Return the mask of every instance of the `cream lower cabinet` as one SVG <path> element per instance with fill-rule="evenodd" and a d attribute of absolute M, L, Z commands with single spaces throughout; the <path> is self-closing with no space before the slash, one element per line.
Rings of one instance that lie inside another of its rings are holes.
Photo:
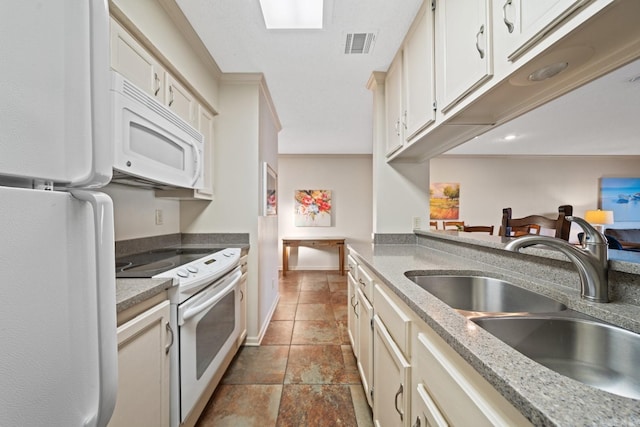
<path fill-rule="evenodd" d="M 347 322 L 348 337 L 354 354 L 358 358 L 358 309 L 357 292 L 358 286 L 354 275 L 358 273 L 355 267 L 347 273 L 348 283 L 348 293 Z M 350 267 L 352 259 L 350 256 L 348 260 Z"/>
<path fill-rule="evenodd" d="M 372 406 L 373 402 L 371 397 L 373 385 L 372 381 L 373 377 L 373 322 L 374 310 L 372 305 L 361 289 L 357 289 L 357 306 L 359 310 L 357 321 L 358 335 L 357 366 L 361 380 L 369 405 Z"/>
<path fill-rule="evenodd" d="M 390 335 L 380 317 L 374 314 L 373 371 L 374 390 L 373 395 L 373 416 L 374 424 L 379 427 L 394 426 L 409 426 L 409 400 L 407 397 L 411 391 L 410 384 L 410 365 Z"/>
<path fill-rule="evenodd" d="M 515 408 L 439 336 L 424 323 L 417 327 L 413 336 L 412 381 L 412 426 L 445 426 L 449 425 L 470 426 L 531 426 L 530 422 Z"/>
<path fill-rule="evenodd" d="M 240 310 L 239 316 L 240 326 L 240 332 L 237 343 L 238 343 L 238 347 L 242 345 L 247 335 L 247 301 L 248 265 L 247 261 L 248 255 L 243 255 L 240 260 L 240 265 L 243 273 L 240 280 L 239 291 L 237 294 Z"/>
<path fill-rule="evenodd" d="M 149 426 L 154 427 L 169 426 L 169 350 L 174 338 L 169 326 L 170 314 L 170 302 L 165 300 L 121 325 L 117 328 L 118 346 L 118 385 L 117 400 L 114 413 L 109 423 L 109 427 Z"/>

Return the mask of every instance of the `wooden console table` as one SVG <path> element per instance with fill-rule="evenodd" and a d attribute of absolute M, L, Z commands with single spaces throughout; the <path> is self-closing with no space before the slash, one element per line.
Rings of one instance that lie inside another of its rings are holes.
<path fill-rule="evenodd" d="M 339 266 L 340 274 L 344 276 L 344 245 L 345 239 L 336 237 L 302 237 L 298 238 L 283 238 L 283 277 L 285 276 L 288 269 L 288 265 L 289 247 L 338 247 L 339 261 Z"/>

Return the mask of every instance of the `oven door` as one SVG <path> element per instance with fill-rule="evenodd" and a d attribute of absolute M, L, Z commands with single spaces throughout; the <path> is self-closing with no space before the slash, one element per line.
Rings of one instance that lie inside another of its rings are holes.
<path fill-rule="evenodd" d="M 239 266 L 234 271 L 196 295 L 178 306 L 179 349 L 180 357 L 180 405 L 181 421 L 185 420 L 221 366 L 223 361 L 230 351 L 235 351 L 240 330 L 239 309 L 236 304 L 236 294 L 239 290 L 239 286 L 242 273 Z"/>

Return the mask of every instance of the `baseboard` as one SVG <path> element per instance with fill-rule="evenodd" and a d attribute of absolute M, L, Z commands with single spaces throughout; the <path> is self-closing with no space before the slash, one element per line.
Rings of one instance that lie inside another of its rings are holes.
<path fill-rule="evenodd" d="M 259 346 L 265 334 L 270 323 L 274 313 L 276 309 L 280 298 L 279 292 L 268 313 L 267 318 L 257 336 L 247 336 L 244 345 L 247 346 Z"/>

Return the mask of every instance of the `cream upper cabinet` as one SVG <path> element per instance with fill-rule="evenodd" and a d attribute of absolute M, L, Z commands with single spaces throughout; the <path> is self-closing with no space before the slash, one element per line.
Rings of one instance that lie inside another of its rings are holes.
<path fill-rule="evenodd" d="M 403 54 L 404 86 L 404 103 L 405 109 L 404 116 L 406 128 L 404 137 L 407 142 L 419 132 L 433 123 L 435 119 L 435 73 L 434 50 L 434 10 L 430 7 L 423 7 L 419 13 L 413 26 L 408 34 L 404 45 Z"/>
<path fill-rule="evenodd" d="M 110 59 L 111 67 L 136 85 L 164 104 L 165 82 L 165 70 L 153 56 L 144 48 L 118 23 L 111 18 L 110 31 Z"/>
<path fill-rule="evenodd" d="M 203 188 L 195 190 L 194 197 L 202 199 L 212 199 L 214 190 L 213 170 L 214 160 L 214 121 L 213 123 L 214 116 L 210 111 L 200 104 L 198 104 L 198 129 L 204 138 L 205 153 L 205 157 L 203 161 L 204 173 L 204 184 Z"/>
<path fill-rule="evenodd" d="M 391 65 L 387 73 L 385 80 L 385 111 L 386 133 L 386 148 L 385 152 L 388 157 L 402 147 L 404 140 L 404 128 L 406 124 L 404 119 L 403 90 L 403 82 L 402 78 L 403 66 L 402 51 L 400 51 Z"/>
<path fill-rule="evenodd" d="M 188 89 L 168 73 L 165 73 L 165 104 L 173 111 L 184 120 L 195 127 L 197 126 L 196 113 L 198 109 L 198 105 L 194 96 L 190 93 Z"/>
<path fill-rule="evenodd" d="M 118 343 L 118 390 L 116 406 L 112 417 L 108 425 L 112 427 L 137 425 L 142 426 L 169 426 L 169 368 L 169 347 L 173 344 L 174 336 L 169 326 L 170 312 L 169 300 L 165 300 L 118 327 L 117 331 Z"/>
<path fill-rule="evenodd" d="M 437 69 L 436 67 L 438 99 L 442 106 L 441 110 L 445 113 L 466 96 L 480 86 L 491 77 L 493 72 L 492 49 L 491 42 L 492 38 L 491 29 L 489 0 L 441 0 L 436 3 L 436 47 Z"/>
<path fill-rule="evenodd" d="M 507 59 L 514 60 L 539 42 L 542 38 L 556 27 L 565 21 L 567 17 L 593 0 L 496 0 L 493 6 L 501 11 L 501 22 L 496 23 L 496 36 L 506 40 L 506 49 Z"/>

